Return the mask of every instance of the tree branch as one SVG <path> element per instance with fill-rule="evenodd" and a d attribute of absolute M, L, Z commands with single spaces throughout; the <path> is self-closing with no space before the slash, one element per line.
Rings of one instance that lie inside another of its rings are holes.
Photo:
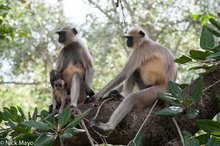
<path fill-rule="evenodd" d="M 144 145 L 152 146 L 159 145 L 167 146 L 170 145 L 181 145 L 182 143 L 178 131 L 183 133 L 183 130 L 186 130 L 193 134 L 194 134 L 200 129 L 194 125 L 195 121 L 199 119 L 212 119 L 219 111 L 217 103 L 216 94 L 218 94 L 220 90 L 220 81 L 219 83 L 220 75 L 220 65 L 215 71 L 204 76 L 203 83 L 203 93 L 201 97 L 198 102 L 192 106 L 200 111 L 199 115 L 194 119 L 191 120 L 186 118 L 185 111 L 181 114 L 175 117 L 176 121 L 178 124 L 178 130 L 173 122 L 172 118 L 165 118 L 156 116 L 152 114 L 147 121 L 145 125 L 142 130 L 145 136 L 144 139 Z M 107 143 L 116 145 L 119 144 L 127 145 L 134 137 L 149 111 L 150 111 L 151 107 L 145 109 L 137 108 L 133 109 L 131 113 L 129 113 L 110 135 L 106 139 Z M 111 100 L 102 106 L 97 119 L 102 122 L 107 122 L 112 113 L 117 107 L 121 101 L 115 100 Z M 87 138 L 85 133 L 82 133 L 66 141 L 65 140 L 65 145 L 76 145 L 85 146 L 90 144 Z M 91 119 L 95 116 L 100 104 L 102 103 L 102 101 L 99 101 L 85 105 L 85 104 L 80 107 L 81 111 L 86 111 L 87 109 L 93 107 L 87 118 Z M 197 79 L 183 91 L 185 97 L 191 97 L 192 94 L 197 82 Z M 89 127 L 89 131 L 92 137 L 99 143 L 103 143 L 101 139 L 99 134 L 95 133 L 93 129 Z M 164 108 L 165 104 L 159 100 L 153 111 L 153 113 Z M 95 129 L 100 133 L 105 133 L 102 135 L 107 135 L 106 132 L 101 131 L 103 130 Z"/>

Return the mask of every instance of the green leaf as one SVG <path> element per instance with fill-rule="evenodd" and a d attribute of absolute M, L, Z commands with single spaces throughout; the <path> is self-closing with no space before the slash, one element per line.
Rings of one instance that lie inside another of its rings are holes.
<path fill-rule="evenodd" d="M 66 133 L 62 134 L 60 138 L 62 139 L 60 140 L 64 140 L 67 139 L 72 138 L 73 135 L 69 133 Z"/>
<path fill-rule="evenodd" d="M 166 103 L 169 104 L 176 106 L 180 105 L 180 103 L 176 98 L 172 97 L 173 96 L 169 93 L 159 93 L 157 96 Z"/>
<path fill-rule="evenodd" d="M 1 4 L 0 7 L 0 9 L 9 10 L 11 8 L 5 5 Z"/>
<path fill-rule="evenodd" d="M 24 133 L 22 134 L 26 133 L 29 133 L 30 129 L 28 128 L 16 127 L 11 128 L 16 132 L 19 133 Z"/>
<path fill-rule="evenodd" d="M 40 114 L 41 118 L 41 121 L 43 121 L 45 117 L 47 117 L 50 113 L 48 111 L 44 110 L 42 110 Z M 52 122 L 54 117 L 49 117 L 51 118 L 47 119 L 47 121 Z"/>
<path fill-rule="evenodd" d="M 26 117 L 24 111 L 21 107 L 17 106 L 18 109 L 22 117 L 22 119 L 26 119 Z"/>
<path fill-rule="evenodd" d="M 190 57 L 194 59 L 205 60 L 206 60 L 206 57 L 210 55 L 210 53 L 206 51 L 206 52 L 195 50 L 190 50 L 189 54 L 190 52 Z"/>
<path fill-rule="evenodd" d="M 213 135 L 220 136 L 220 123 L 216 121 L 210 120 L 197 120 L 195 124 L 197 125 L 195 126 L 197 126 L 206 132 Z"/>
<path fill-rule="evenodd" d="M 220 111 L 216 116 L 216 121 L 220 123 Z"/>
<path fill-rule="evenodd" d="M 213 137 L 210 139 L 209 139 L 205 146 L 219 146 L 220 144 L 220 139 L 217 139 Z"/>
<path fill-rule="evenodd" d="M 67 106 L 58 117 L 58 124 L 59 124 L 63 127 L 64 126 L 69 122 L 70 118 L 70 106 Z"/>
<path fill-rule="evenodd" d="M 57 126 L 52 123 L 51 122 L 46 120 L 45 122 L 47 123 L 50 128 L 57 130 Z"/>
<path fill-rule="evenodd" d="M 203 69 L 208 70 L 212 68 L 214 66 L 201 65 L 203 66 L 198 66 L 192 67 L 188 70 L 194 70 Z"/>
<path fill-rule="evenodd" d="M 193 138 L 192 137 L 192 136 L 188 131 L 184 130 L 183 134 L 184 142 L 184 146 L 200 146 L 200 144 L 198 140 L 199 139 Z"/>
<path fill-rule="evenodd" d="M 184 55 L 182 56 L 178 59 L 175 59 L 175 62 L 178 63 L 182 64 L 192 61 L 192 59 L 191 58 Z"/>
<path fill-rule="evenodd" d="M 0 124 L 2 122 L 3 118 L 3 114 L 0 110 Z"/>
<path fill-rule="evenodd" d="M 178 85 L 177 83 L 170 81 L 168 81 L 168 85 L 171 93 L 174 97 L 180 101 L 183 101 L 184 99 L 183 93 L 181 89 Z"/>
<path fill-rule="evenodd" d="M 204 145 L 208 140 L 209 138 L 209 134 L 204 134 L 194 137 L 199 140 L 200 145 Z"/>
<path fill-rule="evenodd" d="M 219 22 L 212 18 L 210 18 L 209 20 L 219 31 L 220 29 L 220 22 Z"/>
<path fill-rule="evenodd" d="M 11 128 L 15 127 L 16 126 L 12 120 L 10 119 L 8 119 L 8 123 Z"/>
<path fill-rule="evenodd" d="M 178 85 L 182 90 L 186 88 L 188 85 L 189 84 L 178 84 Z"/>
<path fill-rule="evenodd" d="M 71 128 L 69 128 L 67 129 L 63 132 L 72 134 L 72 136 L 76 135 L 80 133 L 85 132 L 85 130 L 83 129 Z"/>
<path fill-rule="evenodd" d="M 210 55 L 210 56 L 207 57 L 207 59 L 220 59 L 220 51 L 219 51 L 215 53 Z"/>
<path fill-rule="evenodd" d="M 45 123 L 33 121 L 27 121 L 25 122 L 21 122 L 21 124 L 22 124 L 29 127 L 33 127 L 43 131 L 45 131 L 49 130 L 49 128 L 47 124 Z"/>
<path fill-rule="evenodd" d="M 50 146 L 54 143 L 55 139 L 56 138 L 52 135 L 48 135 L 47 133 L 44 133 L 42 134 L 37 138 L 35 142 L 35 146 Z"/>
<path fill-rule="evenodd" d="M 3 116 L 3 120 L 6 121 L 9 119 L 10 119 L 10 115 L 9 111 L 6 107 L 2 108 L 4 109 L 3 115 L 1 116 Z"/>
<path fill-rule="evenodd" d="M 173 106 L 166 108 L 160 111 L 155 112 L 156 117 L 157 116 L 166 117 L 173 117 L 182 112 L 183 110 L 181 107 Z"/>
<path fill-rule="evenodd" d="M 216 51 L 220 51 L 220 45 L 216 45 L 218 46 L 214 46 L 213 48 L 210 49 Z"/>
<path fill-rule="evenodd" d="M 199 75 L 204 75 L 214 71 L 217 69 L 218 65 L 213 65 L 215 66 L 211 66 L 210 69 L 205 72 L 199 73 Z"/>
<path fill-rule="evenodd" d="M 18 111 L 17 110 L 14 106 L 10 106 L 11 115 L 10 113 L 11 117 L 11 119 L 15 122 L 17 122 L 18 115 Z"/>
<path fill-rule="evenodd" d="M 188 119 L 194 119 L 199 113 L 200 112 L 196 109 L 191 109 L 187 110 L 187 111 L 186 115 Z"/>
<path fill-rule="evenodd" d="M 89 109 L 83 113 L 83 114 L 76 118 L 66 126 L 69 128 L 70 128 L 74 127 L 80 123 L 82 119 L 88 115 L 91 110 L 91 108 Z"/>
<path fill-rule="evenodd" d="M 200 77 L 197 82 L 193 92 L 192 94 L 192 98 L 193 102 L 199 101 L 198 100 L 202 94 L 203 88 L 203 79 L 204 78 Z"/>
<path fill-rule="evenodd" d="M 195 19 L 201 16 L 202 15 L 194 14 L 189 15 L 193 18 L 195 18 Z"/>
<path fill-rule="evenodd" d="M 214 29 L 207 24 L 205 24 L 204 27 L 205 27 L 214 35 L 218 37 L 220 37 L 220 32 Z"/>
<path fill-rule="evenodd" d="M 216 96 L 218 104 L 218 108 L 220 109 L 220 94 L 216 94 Z"/>
<path fill-rule="evenodd" d="M 0 132 L 0 138 L 5 138 L 8 134 L 8 133 L 12 131 L 11 129 L 7 129 Z"/>
<path fill-rule="evenodd" d="M 133 144 L 133 143 L 128 146 L 143 146 L 144 137 L 144 133 L 142 132 L 140 132 L 135 140 L 135 144 Z"/>
<path fill-rule="evenodd" d="M 14 140 L 17 141 L 18 144 L 20 141 L 20 144 L 26 145 L 30 144 L 28 145 L 34 145 L 35 140 L 39 137 L 38 136 L 34 134 L 30 133 L 26 134 L 22 134 L 16 137 Z"/>
<path fill-rule="evenodd" d="M 203 26 L 200 40 L 200 46 L 201 48 L 206 50 L 212 48 L 214 45 L 214 38 L 211 32 L 208 32 L 210 31 L 206 28 L 208 27 Z"/>
<path fill-rule="evenodd" d="M 38 120 L 37 119 L 37 115 L 38 111 L 36 106 L 31 119 L 34 121 Z"/>

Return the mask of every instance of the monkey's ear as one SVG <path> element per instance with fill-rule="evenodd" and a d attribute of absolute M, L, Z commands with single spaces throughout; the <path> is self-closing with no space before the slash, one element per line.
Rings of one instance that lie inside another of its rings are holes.
<path fill-rule="evenodd" d="M 142 31 L 139 31 L 139 35 L 142 37 L 146 36 L 144 35 L 146 34 Z"/>
<path fill-rule="evenodd" d="M 78 32 L 75 28 L 72 28 L 73 33 L 76 35 Z"/>

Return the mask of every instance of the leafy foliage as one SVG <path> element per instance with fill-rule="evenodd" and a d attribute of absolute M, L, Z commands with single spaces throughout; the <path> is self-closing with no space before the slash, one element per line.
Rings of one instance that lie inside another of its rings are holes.
<path fill-rule="evenodd" d="M 74 127 L 86 116 L 87 116 L 90 111 L 91 110 L 88 110 L 78 117 L 74 118 L 74 119 L 70 117 L 70 107 L 68 106 L 64 109 L 62 113 L 57 117 L 52 117 L 48 119 L 44 119 L 50 114 L 45 110 L 41 111 L 40 120 L 38 120 L 37 112 L 37 108 L 36 107 L 32 115 L 32 116 L 27 119 L 23 110 L 21 107 L 15 107 L 11 106 L 10 108 L 4 107 L 4 111 L 0 111 L 0 122 L 5 121 L 5 128 L 1 128 L 0 131 L 0 135 L 1 141 L 14 141 L 23 142 L 27 144 L 34 144 L 40 146 L 45 146 L 52 145 L 57 137 L 60 137 L 62 141 L 63 140 L 70 138 L 84 131 L 83 129 L 78 129 Z M 57 129 L 58 125 L 61 125 L 61 129 Z M 37 132 L 32 132 L 34 131 L 39 131 Z"/>
<path fill-rule="evenodd" d="M 173 105 L 160 111 L 155 112 L 155 115 L 158 116 L 169 117 L 173 117 L 177 115 L 183 111 L 183 110 L 187 110 L 186 115 L 189 119 L 193 119 L 194 118 L 198 115 L 199 111 L 196 109 L 191 109 L 190 107 L 197 102 L 202 94 L 203 84 L 203 79 L 201 76 L 198 80 L 196 85 L 193 91 L 192 97 L 184 97 L 183 92 L 179 85 L 171 81 L 168 82 L 168 84 L 171 94 L 167 93 L 159 93 L 158 95 L 159 99 L 163 100 L 163 101 L 169 105 Z"/>
<path fill-rule="evenodd" d="M 220 37 L 220 33 L 219 29 L 220 25 L 220 22 L 219 22 L 213 18 L 210 18 L 209 21 L 212 25 L 218 29 L 219 30 L 214 29 L 214 28 L 207 24 L 203 25 L 200 41 L 200 47 L 206 52 L 202 51 L 194 50 L 190 50 L 190 56 L 186 56 L 184 55 L 178 59 L 175 60 L 175 62 L 182 64 L 183 64 L 190 61 L 194 61 L 201 62 L 203 65 L 192 67 L 188 70 L 193 70 L 204 69 L 207 71 L 203 73 L 200 74 L 205 74 L 210 72 L 211 71 L 215 70 L 218 63 L 218 61 L 220 58 L 220 48 L 219 50 L 220 44 L 214 46 L 214 34 L 216 37 Z M 215 59 L 214 61 L 211 59 Z"/>

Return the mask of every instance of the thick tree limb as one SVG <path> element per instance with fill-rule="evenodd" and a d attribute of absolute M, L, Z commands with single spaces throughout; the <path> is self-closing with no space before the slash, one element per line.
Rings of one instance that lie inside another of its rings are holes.
<path fill-rule="evenodd" d="M 220 81 L 219 83 L 220 75 L 220 65 L 217 70 L 209 74 L 204 76 L 203 85 L 204 90 L 202 96 L 199 101 L 194 107 L 198 109 L 200 113 L 195 119 L 190 120 L 186 118 L 183 114 L 178 116 L 175 118 L 178 124 L 181 131 L 186 130 L 194 134 L 199 130 L 194 124 L 196 120 L 201 119 L 212 119 L 219 111 L 217 103 L 216 94 L 220 92 Z M 173 145 L 177 146 L 182 144 L 177 130 L 171 118 L 164 118 L 155 116 L 152 113 L 142 130 L 145 134 L 144 145 L 153 146 L 158 145 L 162 145 L 164 146 L 169 145 Z M 134 137 L 144 120 L 148 114 L 151 107 L 144 110 L 136 108 L 122 121 L 110 135 L 106 140 L 110 144 L 128 144 Z M 106 102 L 101 109 L 97 119 L 103 122 L 107 121 L 112 113 L 121 101 L 115 100 L 113 100 Z M 73 138 L 65 141 L 65 145 L 73 145 L 88 146 L 89 142 L 87 138 L 85 133 L 74 136 Z M 83 105 L 79 108 L 84 111 L 92 106 L 92 109 L 90 113 L 87 117 L 89 120 L 94 117 L 99 106 L 103 102 L 99 101 L 98 102 L 85 105 Z M 184 94 L 187 98 L 191 96 L 197 80 L 184 90 Z M 92 128 L 88 129 L 93 138 L 99 143 L 103 143 L 100 138 L 98 134 L 96 134 Z M 163 102 L 159 100 L 158 104 L 154 107 L 153 113 L 163 108 L 164 106 Z M 97 129 L 95 129 L 104 135 L 109 134 Z"/>

